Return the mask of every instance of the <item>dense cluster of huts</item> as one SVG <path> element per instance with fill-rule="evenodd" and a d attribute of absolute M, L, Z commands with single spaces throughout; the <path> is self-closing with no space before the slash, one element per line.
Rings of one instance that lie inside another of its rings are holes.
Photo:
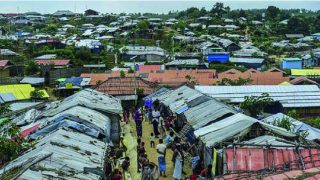
<path fill-rule="evenodd" d="M 320 130 L 312 127 L 292 118 L 280 113 L 273 115 L 261 120 L 253 118 L 242 113 L 234 106 L 227 105 L 216 99 L 199 91 L 186 86 L 182 86 L 174 90 L 162 89 L 146 97 L 146 101 L 160 101 L 160 106 L 161 114 L 165 119 L 173 117 L 175 120 L 173 128 L 177 136 L 187 143 L 194 144 L 200 149 L 200 155 L 204 165 L 212 164 L 214 174 L 226 178 L 262 177 L 294 170 L 303 170 L 315 167 L 319 167 L 319 146 L 317 142 L 320 135 Z M 274 121 L 280 120 L 284 118 L 289 118 L 295 131 L 289 131 L 274 125 Z M 193 154 L 186 150 L 186 156 L 191 161 Z M 305 136 L 301 136 L 304 132 Z"/>
<path fill-rule="evenodd" d="M 108 163 L 107 158 L 112 156 L 112 150 L 119 143 L 121 130 L 119 122 L 121 118 L 122 108 L 119 100 L 111 96 L 96 91 L 91 89 L 85 89 L 63 100 L 44 104 L 42 106 L 18 113 L 8 118 L 20 127 L 22 136 L 32 143 L 32 147 L 16 159 L 5 164 L 0 171 L 0 179 L 93 179 L 106 178 L 112 170 L 108 169 Z"/>

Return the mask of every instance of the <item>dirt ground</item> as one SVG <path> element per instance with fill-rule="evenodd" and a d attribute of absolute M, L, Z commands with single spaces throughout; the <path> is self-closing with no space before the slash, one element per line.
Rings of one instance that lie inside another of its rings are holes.
<path fill-rule="evenodd" d="M 145 148 L 150 162 L 152 162 L 158 165 L 158 160 L 157 162 L 158 154 L 155 148 L 151 148 L 150 145 L 149 136 L 150 138 L 150 133 L 154 131 L 153 130 L 152 124 L 149 124 L 149 122 L 143 121 L 143 133 L 142 142 L 145 142 Z M 166 173 L 167 177 L 166 178 L 162 177 L 159 178 L 160 180 L 173 179 L 173 172 L 174 168 L 173 166 L 173 162 L 171 161 L 173 153 L 171 149 L 167 149 L 166 158 Z M 183 169 L 186 174 L 187 175 L 183 175 L 183 179 L 188 176 L 191 175 L 192 170 L 191 169 L 191 164 L 185 164 Z M 130 120 L 131 130 L 132 128 L 132 133 L 137 139 L 136 134 L 135 124 L 133 120 Z M 156 139 L 155 146 L 158 144 L 158 139 Z"/>

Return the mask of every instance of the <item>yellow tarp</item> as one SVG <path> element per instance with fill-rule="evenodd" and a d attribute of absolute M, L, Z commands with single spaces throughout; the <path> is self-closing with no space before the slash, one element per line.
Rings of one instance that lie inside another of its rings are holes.
<path fill-rule="evenodd" d="M 320 75 L 320 69 L 291 69 L 291 75 L 296 76 L 307 76 Z"/>
<path fill-rule="evenodd" d="M 217 152 L 215 148 L 213 150 L 213 155 L 212 170 L 213 176 L 215 176 L 216 172 L 216 166 L 217 156 Z"/>
<path fill-rule="evenodd" d="M 1 85 L 0 88 L 0 93 L 12 93 L 17 99 L 18 100 L 23 100 L 30 99 L 30 93 L 36 89 L 29 84 L 15 84 L 13 85 Z M 43 92 L 44 92 L 44 98 L 48 98 L 49 97 L 48 93 L 44 90 L 40 90 Z"/>
<path fill-rule="evenodd" d="M 280 85 L 293 85 L 289 83 L 290 82 L 285 81 L 279 84 Z"/>

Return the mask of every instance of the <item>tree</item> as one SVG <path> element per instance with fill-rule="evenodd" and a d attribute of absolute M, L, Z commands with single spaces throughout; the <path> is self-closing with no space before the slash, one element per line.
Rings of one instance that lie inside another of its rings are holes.
<path fill-rule="evenodd" d="M 140 96 L 142 96 L 144 93 L 144 89 L 142 88 L 136 88 L 135 90 L 137 95 Z"/>
<path fill-rule="evenodd" d="M 5 114 L 11 111 L 9 107 L 9 105 L 0 105 L 0 116 Z"/>
<path fill-rule="evenodd" d="M 257 117 L 259 115 L 263 112 L 265 108 L 273 103 L 274 103 L 273 99 L 270 97 L 268 93 L 262 93 L 262 95 L 260 96 L 245 96 L 245 101 L 240 104 L 240 108 L 241 108 L 246 111 L 249 115 L 253 117 Z"/>
<path fill-rule="evenodd" d="M 285 129 L 290 132 L 293 132 L 294 130 L 294 126 L 291 122 L 289 117 L 284 117 L 280 119 L 279 118 L 274 120 L 273 123 L 274 126 L 280 127 Z"/>
<path fill-rule="evenodd" d="M 102 80 L 97 80 L 96 83 L 97 87 L 98 86 L 102 84 Z"/>
<path fill-rule="evenodd" d="M 309 34 L 310 29 L 309 25 L 307 21 L 301 17 L 294 16 L 292 17 L 288 20 L 287 29 L 288 27 L 288 32 L 293 33 Z"/>
<path fill-rule="evenodd" d="M 239 13 L 239 17 L 243 17 L 246 18 L 247 16 L 246 12 L 242 9 L 240 9 Z"/>
<path fill-rule="evenodd" d="M 315 18 L 315 22 L 313 23 L 314 25 L 315 32 L 320 32 L 320 14 Z"/>
<path fill-rule="evenodd" d="M 186 75 L 185 78 L 185 79 L 189 81 L 193 78 L 189 75 Z"/>
<path fill-rule="evenodd" d="M 126 76 L 125 72 L 122 70 L 120 72 L 120 76 L 121 78 L 125 78 Z"/>
<path fill-rule="evenodd" d="M 218 85 L 236 86 L 246 85 L 252 82 L 253 80 L 249 78 L 244 79 L 240 77 L 238 79 L 232 80 L 227 78 L 223 78 L 222 80 L 217 82 Z"/>
<path fill-rule="evenodd" d="M 270 19 L 276 19 L 274 18 L 278 17 L 279 13 L 280 13 L 280 9 L 274 6 L 268 6 L 267 11 L 267 18 Z"/>
<path fill-rule="evenodd" d="M 138 29 L 141 31 L 149 29 L 150 24 L 148 20 L 144 20 L 140 21 L 137 25 Z"/>
<path fill-rule="evenodd" d="M 56 34 L 57 30 L 58 30 L 58 26 L 54 24 L 49 24 L 47 27 L 42 29 L 43 32 L 46 33 L 53 35 Z"/>
<path fill-rule="evenodd" d="M 256 52 L 255 52 L 251 54 L 252 56 L 252 57 L 256 58 L 260 57 L 258 53 Z"/>
<path fill-rule="evenodd" d="M 40 71 L 40 67 L 39 66 L 35 61 L 29 61 L 26 66 L 25 71 L 26 74 L 28 75 L 32 75 L 36 74 Z"/>
<path fill-rule="evenodd" d="M 80 60 L 80 61 L 89 63 L 92 59 L 92 55 L 90 49 L 88 48 L 83 48 L 85 47 L 78 49 L 77 49 L 75 53 L 75 58 Z"/>
<path fill-rule="evenodd" d="M 11 121 L 4 121 L 6 122 L 2 122 L 0 126 L 2 131 L 0 135 L 0 162 L 2 165 L 11 160 L 17 157 L 24 149 L 28 147 L 23 137 L 21 136 L 19 127 L 15 124 L 10 122 Z"/>
<path fill-rule="evenodd" d="M 228 7 L 224 7 L 224 4 L 220 2 L 217 2 L 217 4 L 216 2 L 210 12 L 216 16 L 218 17 L 222 17 L 222 15 L 226 13 L 228 9 L 231 9 Z"/>
<path fill-rule="evenodd" d="M 35 90 L 30 92 L 30 94 L 31 98 L 36 99 L 40 99 L 44 97 L 44 95 L 45 95 L 43 91 L 37 89 Z"/>
<path fill-rule="evenodd" d="M 174 26 L 173 25 L 174 29 L 179 29 L 180 31 L 184 31 L 185 27 L 187 26 L 185 22 L 180 20 L 179 22 L 178 20 L 178 24 L 177 22 Z"/>
<path fill-rule="evenodd" d="M 131 67 L 128 71 L 128 73 L 134 73 L 134 71 Z"/>

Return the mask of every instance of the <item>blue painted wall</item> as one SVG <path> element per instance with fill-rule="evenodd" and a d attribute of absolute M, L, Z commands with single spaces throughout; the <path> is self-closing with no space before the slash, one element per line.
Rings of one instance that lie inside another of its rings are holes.
<path fill-rule="evenodd" d="M 284 69 L 302 69 L 302 60 L 293 60 L 295 61 L 291 60 L 288 60 L 284 59 L 281 64 L 281 68 Z"/>

